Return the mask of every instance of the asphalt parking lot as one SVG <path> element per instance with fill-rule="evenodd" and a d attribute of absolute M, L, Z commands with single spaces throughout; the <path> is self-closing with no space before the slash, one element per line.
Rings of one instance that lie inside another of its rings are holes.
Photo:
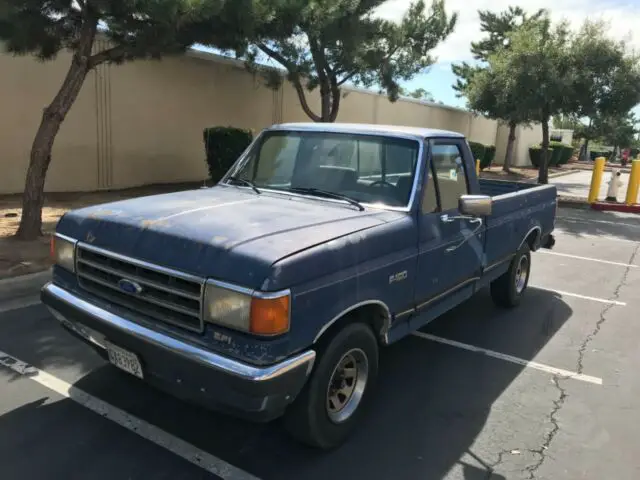
<path fill-rule="evenodd" d="M 14 306 L 0 314 L 0 479 L 201 479 L 437 479 L 640 479 L 640 374 L 640 217 L 560 208 L 557 223 L 555 250 L 534 254 L 529 293 L 518 310 L 497 310 L 484 290 L 419 333 L 383 351 L 377 397 L 366 420 L 348 443 L 332 453 L 319 453 L 290 442 L 279 424 L 255 425 L 218 415 L 169 397 L 110 367 L 94 352 L 65 333 L 42 305 Z"/>

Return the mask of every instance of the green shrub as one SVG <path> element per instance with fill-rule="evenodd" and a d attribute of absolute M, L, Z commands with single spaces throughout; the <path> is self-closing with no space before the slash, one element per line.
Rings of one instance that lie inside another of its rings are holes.
<path fill-rule="evenodd" d="M 568 163 L 572 156 L 574 150 L 573 146 L 559 142 L 550 142 L 550 147 L 554 149 L 550 166 L 555 166 L 562 165 Z"/>
<path fill-rule="evenodd" d="M 529 152 L 530 160 L 532 164 L 535 168 L 539 168 L 541 163 L 543 151 L 541 145 L 536 145 L 529 148 Z M 558 161 L 556 155 L 559 155 L 561 149 L 555 149 L 550 146 L 549 149 L 549 161 L 548 166 L 552 166 L 555 165 L 554 161 Z"/>
<path fill-rule="evenodd" d="M 489 167 L 495 159 L 496 149 L 495 145 L 485 145 L 485 152 L 483 157 L 481 157 L 481 162 L 480 166 L 482 170 Z"/>
<path fill-rule="evenodd" d="M 203 134 L 203 138 L 205 146 L 206 162 L 208 167 L 210 179 L 215 182 L 219 181 L 243 152 L 249 145 L 253 139 L 253 135 L 251 131 L 232 127 L 212 127 L 204 129 Z"/>
<path fill-rule="evenodd" d="M 469 144 L 470 149 L 471 149 L 474 160 L 474 165 L 476 160 L 480 160 L 482 165 L 485 154 L 486 149 L 484 145 L 480 143 L 470 141 Z"/>

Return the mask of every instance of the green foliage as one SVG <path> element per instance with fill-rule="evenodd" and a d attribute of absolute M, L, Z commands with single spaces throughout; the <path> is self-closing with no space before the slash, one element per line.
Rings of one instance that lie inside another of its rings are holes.
<path fill-rule="evenodd" d="M 205 147 L 206 161 L 211 179 L 216 183 L 225 174 L 242 153 L 250 144 L 253 138 L 253 134 L 250 130 L 246 130 L 230 127 L 213 127 L 204 129 L 203 136 Z"/>
<path fill-rule="evenodd" d="M 473 155 L 474 161 L 478 160 L 483 161 L 485 157 L 486 149 L 485 145 L 481 144 L 481 143 L 469 141 L 468 143 Z"/>
<path fill-rule="evenodd" d="M 3 0 L 0 5 L 0 37 L 9 52 L 20 55 L 32 54 L 43 60 L 54 59 L 58 52 L 65 49 L 75 51 L 85 39 L 92 43 L 99 26 L 102 33 L 109 41 L 109 46 L 101 51 L 93 52 L 89 64 L 90 68 L 104 62 L 120 63 L 124 61 L 145 58 L 158 58 L 163 55 L 181 53 L 195 43 L 204 42 L 228 49 L 242 49 L 249 37 L 263 33 L 274 20 L 276 13 L 273 1 L 244 0 L 227 1 L 223 0 L 124 0 L 117 1 L 101 0 L 89 0 L 74 2 L 66 0 Z"/>
<path fill-rule="evenodd" d="M 496 148 L 494 145 L 485 145 L 485 151 L 484 155 L 481 159 L 481 163 L 480 166 L 483 171 L 486 168 L 490 167 L 495 158 Z"/>
<path fill-rule="evenodd" d="M 253 68 L 260 54 L 265 55 L 286 69 L 288 79 L 295 88 L 304 112 L 314 121 L 336 121 L 341 99 L 341 86 L 348 82 L 365 87 L 380 86 L 394 102 L 401 92 L 399 82 L 409 80 L 435 62 L 430 52 L 453 31 L 457 16 L 446 13 L 444 0 L 434 0 L 429 9 L 423 0 L 414 2 L 399 23 L 385 20 L 375 15 L 376 9 L 386 0 L 288 0 L 286 16 L 294 25 L 293 34 L 286 28 L 265 35 L 244 53 L 249 68 Z M 321 107 L 319 112 L 313 111 L 307 99 L 307 93 L 316 89 L 320 91 Z"/>
<path fill-rule="evenodd" d="M 529 124 L 533 120 L 531 109 L 521 107 L 518 97 L 522 92 L 512 89 L 494 74 L 490 61 L 491 56 L 510 47 L 509 37 L 513 32 L 539 20 L 544 15 L 544 10 L 539 10 L 532 15 L 528 15 L 521 7 L 510 7 L 506 10 L 498 13 L 487 11 L 479 11 L 481 30 L 487 36 L 476 42 L 472 42 L 471 48 L 474 59 L 481 62 L 475 66 L 465 62 L 452 65 L 452 69 L 458 78 L 454 87 L 459 96 L 466 96 L 468 109 L 493 119 L 502 120 L 510 124 L 514 130 L 517 124 Z M 504 168 L 508 171 L 510 155 L 508 151 Z"/>
<path fill-rule="evenodd" d="M 542 151 L 540 147 L 541 146 L 533 146 L 529 148 L 529 155 L 531 163 L 535 168 L 539 168 L 541 161 L 542 155 Z"/>
<path fill-rule="evenodd" d="M 400 88 L 399 93 L 400 95 L 424 101 L 435 103 L 435 99 L 431 93 L 422 88 L 419 88 L 415 90 L 410 92 L 406 92 L 403 88 Z"/>
<path fill-rule="evenodd" d="M 595 161 L 596 158 L 601 157 L 608 157 L 608 156 L 610 152 L 606 151 L 601 151 L 591 150 L 590 153 L 590 157 L 591 161 Z"/>
<path fill-rule="evenodd" d="M 568 163 L 571 158 L 573 154 L 574 149 L 572 145 L 564 144 L 561 142 L 554 142 L 550 142 L 550 147 L 554 149 L 550 166 L 557 166 L 562 165 Z"/>
<path fill-rule="evenodd" d="M 626 148 L 632 146 L 636 140 L 635 135 L 639 132 L 636 126 L 638 121 L 633 113 L 602 118 L 598 118 L 598 128 L 604 142 L 609 145 L 616 147 Z"/>
<path fill-rule="evenodd" d="M 640 66 L 637 55 L 630 52 L 625 42 L 615 40 L 608 35 L 610 26 L 602 21 L 591 21 L 587 20 L 572 40 L 568 59 L 570 67 L 579 73 L 573 76 L 573 104 L 572 113 L 578 118 L 585 117 L 590 120 L 589 126 L 581 129 L 581 137 L 587 139 L 595 139 L 602 134 L 598 127 L 601 118 L 620 117 L 625 115 L 640 102 Z"/>

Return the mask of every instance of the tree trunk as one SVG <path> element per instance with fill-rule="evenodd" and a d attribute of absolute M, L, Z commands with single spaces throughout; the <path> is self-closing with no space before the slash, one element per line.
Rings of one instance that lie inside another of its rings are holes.
<path fill-rule="evenodd" d="M 548 165 L 550 160 L 549 143 L 549 116 L 544 116 L 542 123 L 542 157 L 539 168 L 538 183 L 541 184 L 548 184 Z"/>
<path fill-rule="evenodd" d="M 89 69 L 89 61 L 97 23 L 83 26 L 78 48 L 73 56 L 71 64 L 61 87 L 50 105 L 44 109 L 40 125 L 33 141 L 23 196 L 22 215 L 16 237 L 23 240 L 33 240 L 41 235 L 42 219 L 42 210 L 44 202 L 44 187 L 47 171 L 51 161 L 51 153 L 55 138 L 68 112 L 78 96 Z"/>
<path fill-rule="evenodd" d="M 503 169 L 506 172 L 510 172 L 513 156 L 513 148 L 515 143 L 516 137 L 516 132 L 517 124 L 514 122 L 509 122 L 509 133 L 508 140 L 504 162 Z"/>
<path fill-rule="evenodd" d="M 588 161 L 589 160 L 588 149 L 589 143 L 589 139 L 585 137 L 581 150 L 580 160 L 584 161 Z"/>
<path fill-rule="evenodd" d="M 332 97 L 331 92 L 328 86 L 329 85 L 321 87 L 321 109 L 320 122 L 329 123 L 331 122 L 332 103 Z"/>

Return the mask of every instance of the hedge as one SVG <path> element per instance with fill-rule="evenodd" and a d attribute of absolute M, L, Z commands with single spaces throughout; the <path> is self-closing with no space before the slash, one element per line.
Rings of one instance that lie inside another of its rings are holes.
<path fill-rule="evenodd" d="M 230 127 L 212 127 L 203 129 L 203 137 L 205 148 L 206 162 L 208 167 L 210 179 L 215 182 L 219 181 L 243 152 L 250 144 L 253 138 L 252 131 Z"/>
<path fill-rule="evenodd" d="M 535 145 L 537 146 L 530 147 L 529 150 L 530 161 L 535 168 L 539 168 L 541 163 L 542 155 L 542 147 L 539 145 Z M 554 156 L 558 150 L 549 147 L 550 153 L 549 166 L 553 165 L 554 160 L 555 160 Z"/>
<path fill-rule="evenodd" d="M 610 152 L 602 151 L 592 151 L 594 150 L 590 151 L 590 157 L 591 161 L 595 161 L 596 158 L 600 157 L 604 157 L 608 158 L 608 157 L 610 154 Z"/>
<path fill-rule="evenodd" d="M 550 142 L 550 147 L 554 149 L 554 153 L 552 157 L 552 161 L 550 162 L 550 166 L 554 166 L 563 165 L 569 162 L 573 154 L 574 149 L 572 145 L 564 144 L 560 142 Z"/>
<path fill-rule="evenodd" d="M 469 141 L 469 146 L 472 152 L 473 157 L 474 161 L 474 165 L 476 160 L 481 160 L 481 166 L 483 162 L 485 157 L 486 149 L 485 145 L 481 144 L 482 143 L 473 142 Z"/>
<path fill-rule="evenodd" d="M 481 169 L 483 170 L 491 165 L 495 158 L 496 151 L 496 147 L 493 145 L 485 145 L 485 153 L 481 160 Z"/>

